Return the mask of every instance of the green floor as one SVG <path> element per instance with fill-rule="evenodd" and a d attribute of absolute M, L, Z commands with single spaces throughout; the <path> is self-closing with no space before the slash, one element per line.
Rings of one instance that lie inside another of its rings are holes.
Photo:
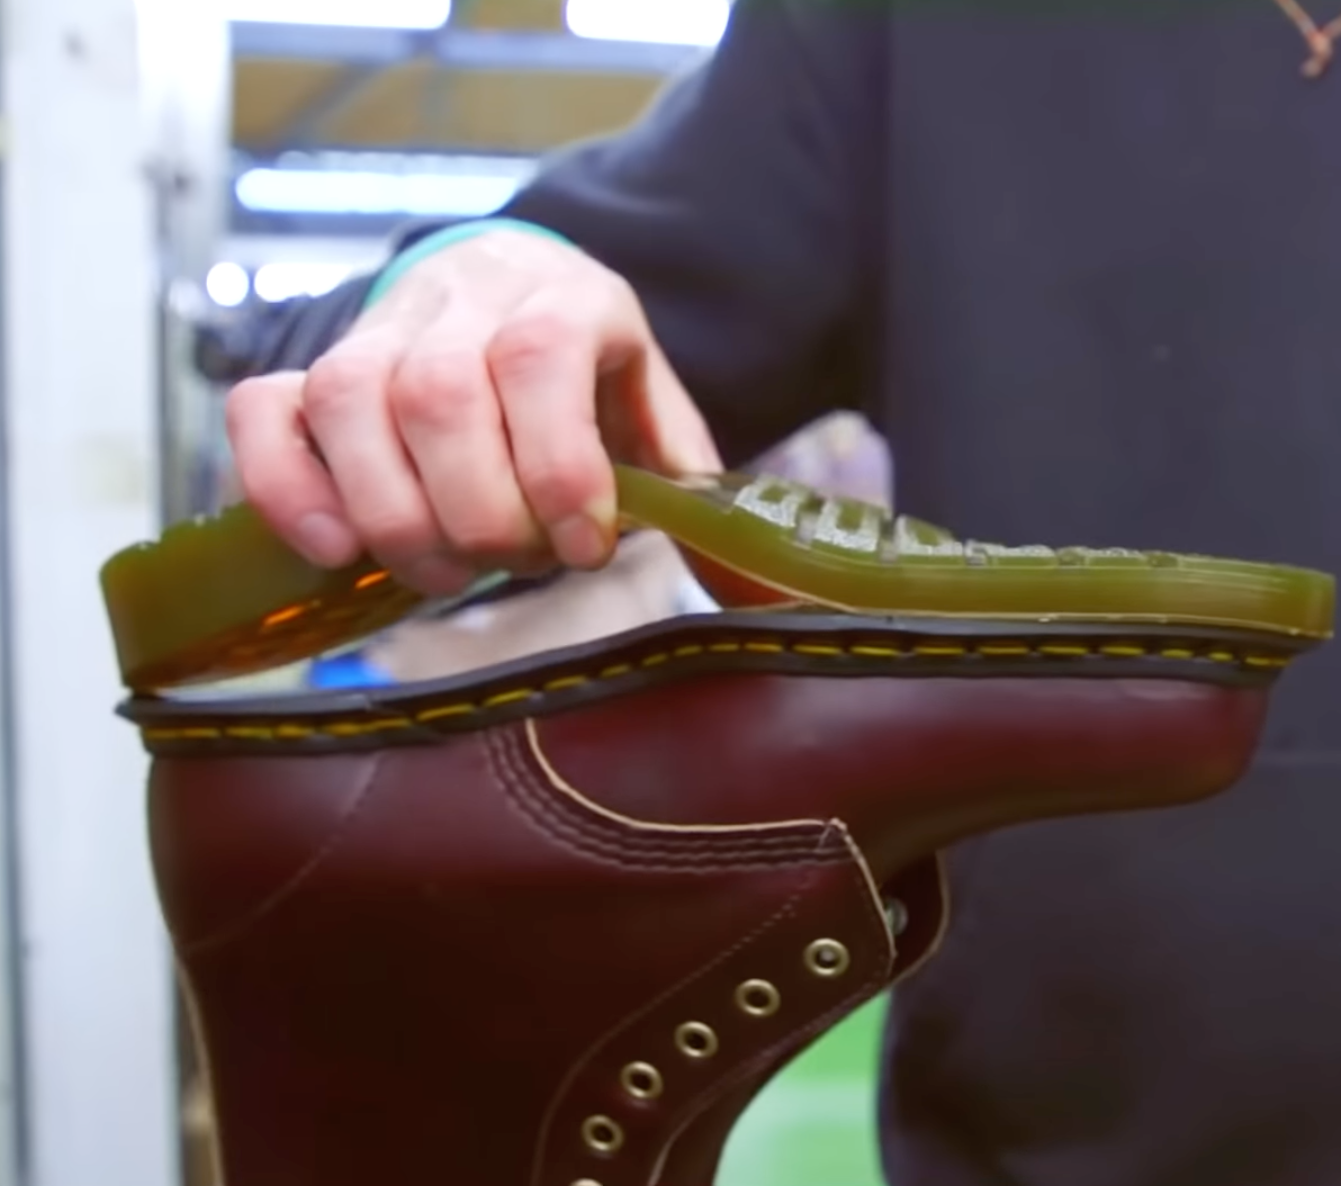
<path fill-rule="evenodd" d="M 884 1186 L 879 1167 L 875 1121 L 877 1058 L 886 1000 L 882 997 L 852 1016 L 793 1063 L 765 1089 L 739 1123 L 730 1143 L 715 1186 Z"/>

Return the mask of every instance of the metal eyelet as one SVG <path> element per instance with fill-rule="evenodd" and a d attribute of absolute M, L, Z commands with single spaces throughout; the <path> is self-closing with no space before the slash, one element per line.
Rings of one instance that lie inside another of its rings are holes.
<path fill-rule="evenodd" d="M 903 934 L 907 927 L 909 920 L 909 914 L 906 906 L 900 899 L 890 899 L 886 904 L 886 915 L 891 934 L 897 938 Z"/>
<path fill-rule="evenodd" d="M 572 1183 L 571 1186 L 601 1186 L 601 1183 L 589 1178 L 583 1178 Z"/>
<path fill-rule="evenodd" d="M 664 1082 L 661 1074 L 655 1066 L 645 1062 L 633 1062 L 623 1067 L 620 1077 L 622 1087 L 627 1094 L 636 1099 L 644 1101 L 658 1098 L 664 1090 Z"/>
<path fill-rule="evenodd" d="M 611 1118 L 601 1115 L 594 1115 L 586 1119 L 582 1126 L 582 1137 L 586 1146 L 594 1152 L 602 1154 L 613 1154 L 621 1148 L 625 1139 L 622 1127 Z"/>
<path fill-rule="evenodd" d="M 835 978 L 844 974 L 851 966 L 851 957 L 847 948 L 840 941 L 829 939 L 820 939 L 813 942 L 806 948 L 804 957 L 807 968 L 814 975 L 826 978 Z"/>
<path fill-rule="evenodd" d="M 758 979 L 753 979 L 744 982 L 737 987 L 735 994 L 735 1001 L 739 1009 L 750 1016 L 758 1018 L 768 1017 L 776 1013 L 782 1004 L 779 990 L 769 981 Z"/>
<path fill-rule="evenodd" d="M 700 1060 L 709 1058 L 716 1054 L 719 1048 L 719 1041 L 714 1029 L 700 1022 L 690 1021 L 680 1025 L 675 1032 L 675 1043 L 680 1052 L 688 1058 Z"/>

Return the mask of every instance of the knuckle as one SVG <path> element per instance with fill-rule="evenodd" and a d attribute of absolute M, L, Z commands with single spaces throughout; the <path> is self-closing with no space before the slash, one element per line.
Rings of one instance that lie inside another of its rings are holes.
<path fill-rule="evenodd" d="M 622 275 L 608 268 L 602 267 L 602 276 L 603 286 L 608 302 L 614 306 L 641 310 L 641 302 L 631 282 Z"/>
<path fill-rule="evenodd" d="M 318 359 L 309 369 L 304 390 L 304 404 L 309 411 L 319 416 L 340 411 L 381 384 L 383 375 L 383 366 L 378 357 L 365 351 L 335 350 Z"/>
<path fill-rule="evenodd" d="M 590 500 L 593 491 L 598 485 L 598 477 L 592 465 L 583 463 L 580 457 L 556 457 L 534 460 L 519 471 L 519 478 L 527 500 L 542 521 L 553 523 L 582 510 Z"/>
<path fill-rule="evenodd" d="M 244 380 L 230 390 L 224 402 L 225 429 L 234 443 L 247 440 L 251 435 L 250 430 L 272 420 L 280 403 L 273 379 L 257 377 Z"/>
<path fill-rule="evenodd" d="M 598 269 L 593 282 L 588 282 L 582 303 L 595 323 L 606 322 L 613 325 L 636 326 L 639 332 L 647 332 L 646 320 L 641 300 L 631 282 L 622 275 L 602 265 L 596 265 Z"/>
<path fill-rule="evenodd" d="M 571 348 L 574 342 L 588 335 L 583 324 L 574 314 L 548 309 L 521 312 L 506 323 L 495 334 L 488 348 L 488 360 L 491 367 L 506 374 L 530 374 L 550 363 L 554 356 Z"/>
<path fill-rule="evenodd" d="M 466 348 L 445 348 L 412 356 L 399 368 L 393 380 L 389 397 L 394 414 L 401 420 L 450 429 L 478 418 L 478 411 L 489 398 L 489 391 L 481 379 L 482 368 L 478 354 Z"/>
<path fill-rule="evenodd" d="M 264 397 L 267 384 L 263 378 L 250 378 L 242 381 L 232 388 L 225 401 L 225 413 L 230 425 L 236 420 L 245 419 L 252 413 L 253 408 L 261 404 Z"/>

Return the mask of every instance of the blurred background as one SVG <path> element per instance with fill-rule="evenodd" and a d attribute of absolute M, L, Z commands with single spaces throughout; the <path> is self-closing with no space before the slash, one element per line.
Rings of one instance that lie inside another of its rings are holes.
<path fill-rule="evenodd" d="M 0 1186 L 213 1186 L 211 1119 L 149 882 L 142 802 L 145 763 L 135 735 L 111 711 L 120 694 L 96 583 L 96 569 L 111 553 L 175 520 L 216 509 L 236 496 L 222 424 L 223 397 L 266 333 L 278 303 L 321 293 L 385 259 L 391 233 L 415 219 L 464 220 L 493 212 L 556 147 L 623 128 L 676 76 L 711 55 L 728 18 L 730 0 L 9 0 L 0 29 L 0 167 L 3 171 L 2 438 L 0 630 L 0 954 Z M 289 688 L 434 677 L 634 626 L 670 613 L 713 608 L 663 540 L 634 540 L 606 574 L 566 578 L 519 598 L 405 626 L 354 652 L 273 677 Z M 736 1133 L 719 1182 L 730 1186 L 877 1186 L 873 1091 L 882 1006 L 877 1002 L 809 1051 L 763 1094 Z M 839 415 L 784 444 L 764 464 L 833 491 L 883 500 L 890 476 L 883 446 L 858 419 Z"/>

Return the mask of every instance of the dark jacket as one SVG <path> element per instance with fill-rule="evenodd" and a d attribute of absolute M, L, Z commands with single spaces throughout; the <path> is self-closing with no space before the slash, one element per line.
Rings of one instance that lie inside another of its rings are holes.
<path fill-rule="evenodd" d="M 1205 551 L 1341 569 L 1341 74 L 1304 82 L 1300 39 L 1271 0 L 1015 12 L 944 3 L 887 7 L 800 0 L 743 0 L 713 65 L 675 86 L 636 129 L 559 157 L 507 210 L 558 229 L 632 280 L 672 361 L 705 410 L 733 463 L 837 404 L 865 409 L 893 440 L 900 508 L 977 538 Z M 1279 693 L 1261 760 L 1237 789 L 1216 802 L 1174 811 L 1021 827 L 963 847 L 953 858 L 957 918 L 942 956 L 897 994 L 883 1104 L 888 1172 L 896 1186 L 1336 1186 L 1341 1176 L 1341 649 L 1332 648 L 1292 670 Z M 357 283 L 298 312 L 274 365 L 301 365 L 343 329 L 362 295 Z"/>

